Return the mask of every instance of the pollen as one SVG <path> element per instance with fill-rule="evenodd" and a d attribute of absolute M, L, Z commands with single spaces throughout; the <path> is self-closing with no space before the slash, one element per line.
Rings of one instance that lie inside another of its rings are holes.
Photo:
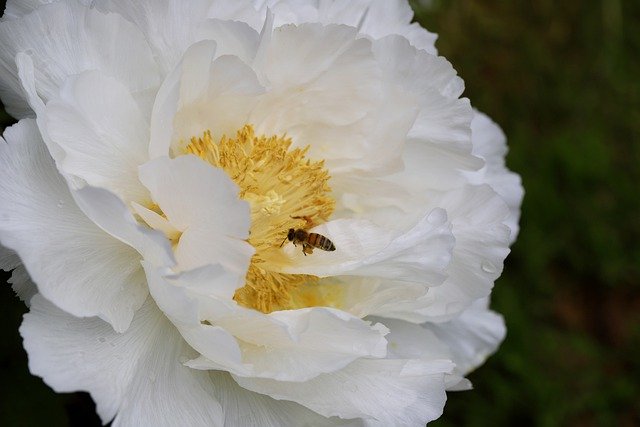
<path fill-rule="evenodd" d="M 328 183 L 330 176 L 322 161 L 312 161 L 306 157 L 309 148 L 292 148 L 293 140 L 285 136 L 272 136 L 256 135 L 251 125 L 246 125 L 233 137 L 222 136 L 215 139 L 210 131 L 205 131 L 202 137 L 192 137 L 185 150 L 187 154 L 193 154 L 215 167 L 221 168 L 240 188 L 240 197 L 250 203 L 251 211 L 251 227 L 248 241 L 256 251 L 251 261 L 244 286 L 235 292 L 234 299 L 240 304 L 266 313 L 311 305 L 332 305 L 320 298 L 310 298 L 301 296 L 314 294 L 319 280 L 317 276 L 280 273 L 277 266 L 282 266 L 284 258 L 281 246 L 290 228 L 301 228 L 308 229 L 327 221 L 336 206 Z"/>

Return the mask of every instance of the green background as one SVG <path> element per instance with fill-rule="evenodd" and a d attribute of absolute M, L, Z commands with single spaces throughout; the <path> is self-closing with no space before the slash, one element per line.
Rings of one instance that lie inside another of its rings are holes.
<path fill-rule="evenodd" d="M 466 82 L 466 94 L 474 105 L 501 125 L 509 139 L 508 167 L 522 175 L 526 193 L 522 211 L 522 230 L 493 292 L 493 307 L 505 316 L 509 334 L 498 353 L 470 377 L 476 390 L 450 394 L 443 417 L 432 426 L 640 426 L 640 174 L 640 0 L 587 1 L 445 0 L 433 1 L 428 9 L 413 1 L 417 21 L 440 35 L 437 43 L 440 53 L 449 59 Z M 6 285 L 0 289 L 2 312 L 0 348 L 0 425 L 91 425 L 97 423 L 87 394 L 56 395 L 38 379 L 29 375 L 17 330 L 24 308 Z M 2 128 L 13 121 L 4 114 L 0 118 Z"/>

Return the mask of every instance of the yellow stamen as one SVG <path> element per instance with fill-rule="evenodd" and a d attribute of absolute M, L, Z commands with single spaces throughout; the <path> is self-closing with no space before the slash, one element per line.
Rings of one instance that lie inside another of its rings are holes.
<path fill-rule="evenodd" d="M 284 136 L 256 136 L 252 125 L 245 125 L 233 139 L 223 136 L 216 142 L 208 130 L 201 137 L 193 137 L 185 150 L 187 154 L 194 154 L 212 165 L 223 169 L 240 188 L 240 197 L 251 204 L 251 225 L 249 241 L 256 250 L 247 274 L 245 286 L 236 291 L 234 298 L 239 304 L 267 313 L 277 310 L 289 309 L 312 305 L 331 305 L 323 298 L 309 297 L 318 291 L 308 289 L 317 287 L 318 278 L 314 276 L 281 273 L 275 270 L 274 265 L 282 265 L 283 255 L 280 245 L 286 237 L 289 228 L 309 228 L 327 221 L 335 207 L 328 181 L 330 177 L 322 161 L 312 161 L 305 158 L 308 148 L 291 148 L 292 140 Z"/>

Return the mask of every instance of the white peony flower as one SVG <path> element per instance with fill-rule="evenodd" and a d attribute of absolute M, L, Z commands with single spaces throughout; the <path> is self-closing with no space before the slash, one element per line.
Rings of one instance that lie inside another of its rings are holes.
<path fill-rule="evenodd" d="M 518 176 L 504 168 L 505 140 L 499 128 L 462 98 L 463 83 L 446 59 L 435 55 L 435 36 L 411 22 L 411 10 L 405 0 L 253 0 L 151 0 L 42 1 L 10 0 L 0 26 L 0 95 L 7 108 L 20 122 L 6 130 L 0 149 L 0 267 L 14 270 L 13 287 L 31 307 L 20 329 L 32 371 L 58 392 L 89 390 L 103 421 L 116 425 L 219 426 L 421 426 L 441 415 L 447 391 L 469 388 L 464 376 L 493 352 L 506 334 L 501 317 L 488 309 L 488 297 L 516 234 L 522 191 Z"/>

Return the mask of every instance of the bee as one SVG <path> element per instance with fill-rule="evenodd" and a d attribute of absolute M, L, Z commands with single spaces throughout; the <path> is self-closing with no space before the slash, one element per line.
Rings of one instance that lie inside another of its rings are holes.
<path fill-rule="evenodd" d="M 335 251 L 336 247 L 331 240 L 324 236 L 316 233 L 310 233 L 302 229 L 298 229 L 290 228 L 287 235 L 280 246 L 282 247 L 286 240 L 292 241 L 295 246 L 300 242 L 303 246 L 303 255 L 312 254 L 314 247 L 325 251 Z"/>

